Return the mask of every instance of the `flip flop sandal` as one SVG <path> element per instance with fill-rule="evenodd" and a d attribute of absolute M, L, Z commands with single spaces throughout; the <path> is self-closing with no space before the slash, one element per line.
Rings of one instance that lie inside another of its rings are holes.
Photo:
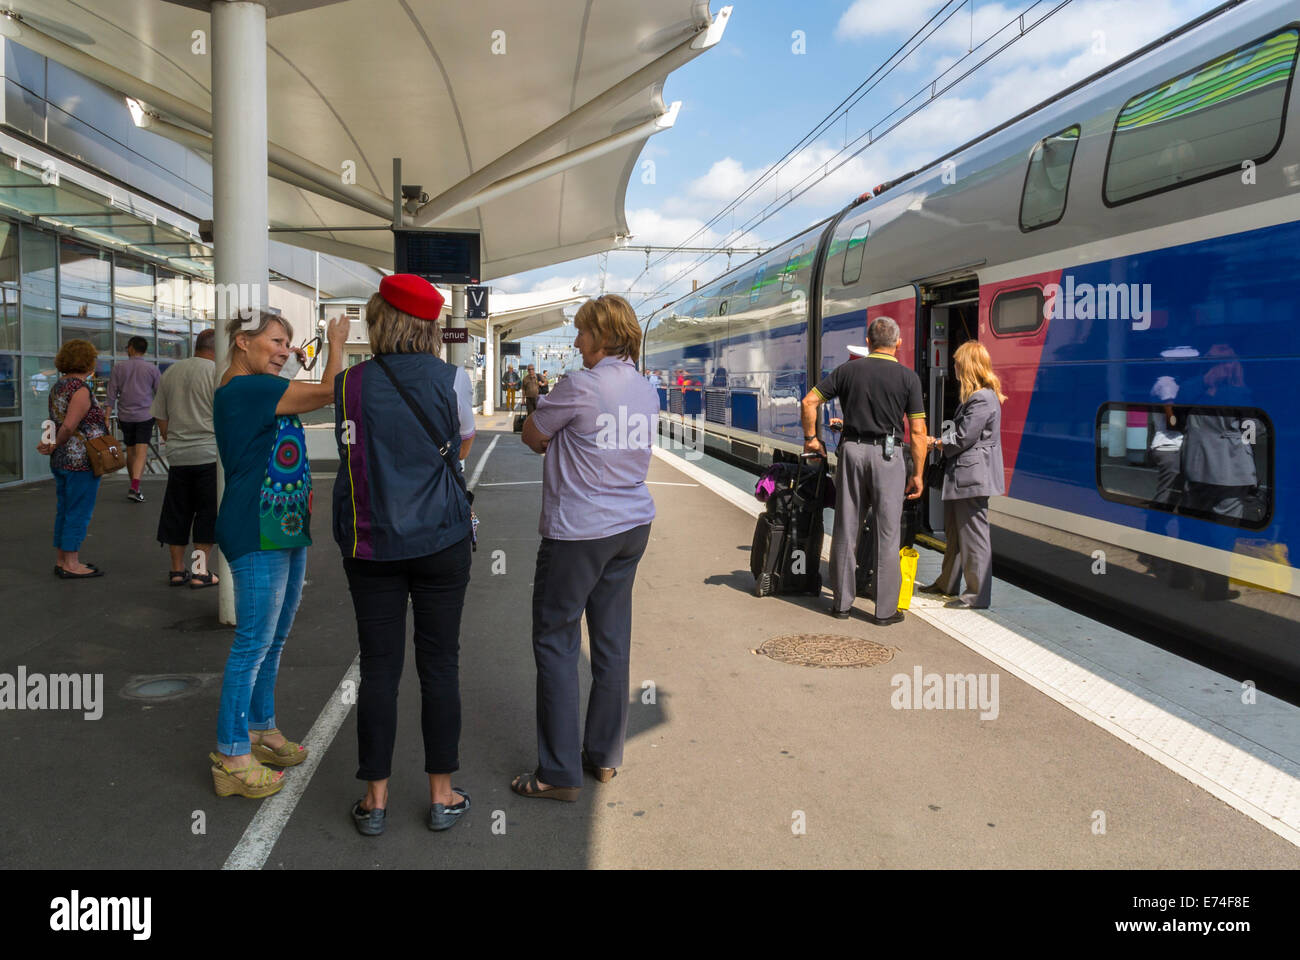
<path fill-rule="evenodd" d="M 191 576 L 190 572 L 186 570 L 181 570 L 177 571 L 170 571 L 169 576 L 168 585 L 172 587 L 183 586 L 190 581 Z"/>
<path fill-rule="evenodd" d="M 512 791 L 521 796 L 529 798 L 545 798 L 568 802 L 575 802 L 578 798 L 581 787 L 567 787 L 549 786 L 544 789 L 539 788 L 538 770 L 530 774 L 522 774 L 513 781 L 511 785 Z"/>
<path fill-rule="evenodd" d="M 262 763 L 282 767 L 294 766 L 301 763 L 307 758 L 308 750 L 299 744 L 286 739 L 286 743 L 277 748 L 272 748 L 257 741 L 253 742 L 251 746 L 251 752 L 256 760 Z M 276 727 L 265 731 L 250 731 L 250 737 L 262 737 L 273 734 L 279 733 L 283 735 Z"/>
<path fill-rule="evenodd" d="M 210 752 L 209 757 L 212 762 L 212 775 L 215 790 L 218 796 L 240 795 L 249 798 L 260 799 L 278 792 L 285 785 L 283 776 L 276 778 L 274 772 L 255 762 L 253 765 L 232 770 L 226 766 L 222 757 Z"/>

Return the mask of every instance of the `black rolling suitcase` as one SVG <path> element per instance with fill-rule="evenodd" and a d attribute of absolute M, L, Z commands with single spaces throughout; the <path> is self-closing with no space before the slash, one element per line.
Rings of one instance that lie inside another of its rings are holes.
<path fill-rule="evenodd" d="M 858 597 L 871 599 L 873 595 L 874 580 L 877 560 L 873 510 L 868 506 L 863 522 L 856 550 L 857 567 L 856 572 L 856 592 Z M 900 548 L 908 548 L 914 545 L 919 524 L 919 507 L 921 500 L 905 500 L 900 523 Z"/>
<path fill-rule="evenodd" d="M 810 464 L 803 455 L 798 464 L 784 464 L 774 492 L 769 496 L 765 513 L 759 516 L 755 529 L 751 551 L 751 572 L 755 579 L 754 595 L 759 597 L 775 594 L 820 594 L 822 581 L 820 571 L 822 542 L 824 538 L 823 501 L 827 469 L 825 459 L 818 457 Z"/>
<path fill-rule="evenodd" d="M 521 409 L 522 404 L 517 403 L 515 409 L 515 414 L 513 424 L 513 432 L 521 433 L 525 422 L 527 418 L 526 408 Z"/>

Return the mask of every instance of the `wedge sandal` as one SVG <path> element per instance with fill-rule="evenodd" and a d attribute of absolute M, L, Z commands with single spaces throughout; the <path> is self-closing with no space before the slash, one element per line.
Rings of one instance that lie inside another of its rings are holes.
<path fill-rule="evenodd" d="M 253 756 L 262 763 L 282 767 L 296 766 L 307 758 L 308 750 L 297 743 L 288 740 L 278 748 L 272 748 L 260 742 L 261 737 L 273 734 L 284 734 L 276 728 L 259 731 L 250 731 L 251 749 Z"/>
<path fill-rule="evenodd" d="M 531 798 L 545 798 L 567 802 L 574 802 L 578 799 L 581 787 L 570 787 L 548 786 L 543 789 L 539 786 L 538 770 L 528 774 L 522 774 L 515 778 L 511 785 L 512 791 L 521 796 Z"/>
<path fill-rule="evenodd" d="M 215 753 L 210 753 L 209 757 L 212 762 L 212 775 L 215 790 L 218 796 L 238 795 L 254 799 L 264 798 L 278 792 L 284 785 L 283 776 L 277 777 L 274 772 L 258 763 L 232 770 L 225 765 L 224 758 Z"/>

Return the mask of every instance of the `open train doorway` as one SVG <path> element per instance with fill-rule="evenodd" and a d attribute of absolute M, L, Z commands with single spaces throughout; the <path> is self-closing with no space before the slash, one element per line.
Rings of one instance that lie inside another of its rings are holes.
<path fill-rule="evenodd" d="M 931 435 L 942 436 L 945 424 L 950 423 L 960 402 L 960 387 L 952 371 L 951 354 L 964 342 L 977 338 L 979 315 L 979 279 L 973 274 L 949 279 L 934 285 L 920 284 L 916 369 L 921 378 L 927 413 L 927 428 Z M 923 525 L 943 540 L 943 509 L 941 489 L 930 487 L 925 492 Z"/>

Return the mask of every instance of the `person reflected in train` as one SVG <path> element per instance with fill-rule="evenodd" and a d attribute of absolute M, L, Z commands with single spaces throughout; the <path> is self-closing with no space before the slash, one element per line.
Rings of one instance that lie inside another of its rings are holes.
<path fill-rule="evenodd" d="M 922 475 L 927 441 L 921 383 L 916 373 L 898 362 L 896 355 L 901 336 L 898 324 L 888 317 L 877 317 L 868 329 L 869 354 L 864 360 L 841 363 L 803 398 L 801 410 L 805 452 L 825 454 L 825 448 L 816 433 L 820 405 L 838 398 L 845 421 L 838 445 L 835 484 L 837 498 L 831 547 L 832 617 L 847 619 L 856 594 L 857 546 L 865 510 L 870 506 L 875 516 L 876 555 L 880 560 L 874 583 L 874 613 L 868 620 L 882 626 L 902 621 L 905 615 L 898 608 L 902 576 L 899 554 L 903 500 L 920 498 L 923 487 Z M 901 444 L 905 424 L 910 424 L 913 473 L 908 476 Z"/>
<path fill-rule="evenodd" d="M 629 678 L 633 586 L 638 564 L 648 543 L 656 506 L 646 484 L 659 410 L 658 396 L 635 366 L 641 349 L 641 331 L 634 309 L 620 296 L 606 295 L 584 302 L 574 318 L 584 369 L 573 373 L 544 398 L 523 426 L 522 440 L 534 453 L 544 453 L 542 503 L 532 605 L 532 644 L 537 669 L 536 700 L 538 762 L 534 771 L 516 777 L 510 787 L 518 796 L 571 801 L 578 799 L 585 769 L 603 783 L 613 777 L 622 762 L 629 710 Z M 584 613 L 588 629 L 592 680 L 583 728 L 580 711 L 579 665 Z M 618 437 L 611 439 L 610 418 L 619 421 Z"/>
<path fill-rule="evenodd" d="M 940 575 L 934 583 L 920 588 L 921 593 L 955 596 L 963 577 L 966 589 L 946 606 L 986 610 L 991 603 L 992 555 L 988 517 L 988 497 L 1005 493 L 1005 479 L 1000 430 L 1001 405 L 1006 399 L 986 348 L 972 339 L 960 345 L 952 354 L 954 374 L 959 383 L 960 403 L 954 414 L 952 434 L 931 440 L 931 445 L 941 452 L 944 471 L 942 497 L 944 504 L 944 530 L 948 539 Z"/>
<path fill-rule="evenodd" d="M 1149 447 L 1151 460 L 1156 472 L 1156 483 L 1153 503 L 1165 506 L 1170 512 L 1162 515 L 1158 512 L 1152 512 L 1149 526 L 1167 537 L 1178 539 L 1178 522 L 1177 511 L 1183 494 L 1182 457 L 1184 415 L 1178 412 L 1173 405 L 1179 389 L 1176 379 L 1168 374 L 1158 377 L 1151 390 L 1151 396 L 1160 405 L 1151 412 L 1152 435 Z M 1140 553 L 1137 559 L 1146 566 L 1151 574 L 1159 576 L 1168 570 L 1172 571 L 1175 586 L 1184 586 L 1190 583 L 1190 568 L 1164 558 Z"/>
<path fill-rule="evenodd" d="M 1243 369 L 1231 346 L 1216 343 L 1205 355 L 1220 360 L 1203 375 L 1188 382 L 1182 392 L 1191 406 L 1187 413 L 1182 458 L 1186 489 L 1182 502 L 1188 514 L 1206 516 L 1220 523 L 1248 521 L 1247 504 L 1258 487 L 1256 452 L 1261 424 L 1228 408 L 1250 407 L 1254 397 L 1245 383 Z M 1206 600 L 1223 600 L 1235 598 L 1238 593 L 1229 589 L 1227 575 L 1205 570 L 1203 596 Z"/>

